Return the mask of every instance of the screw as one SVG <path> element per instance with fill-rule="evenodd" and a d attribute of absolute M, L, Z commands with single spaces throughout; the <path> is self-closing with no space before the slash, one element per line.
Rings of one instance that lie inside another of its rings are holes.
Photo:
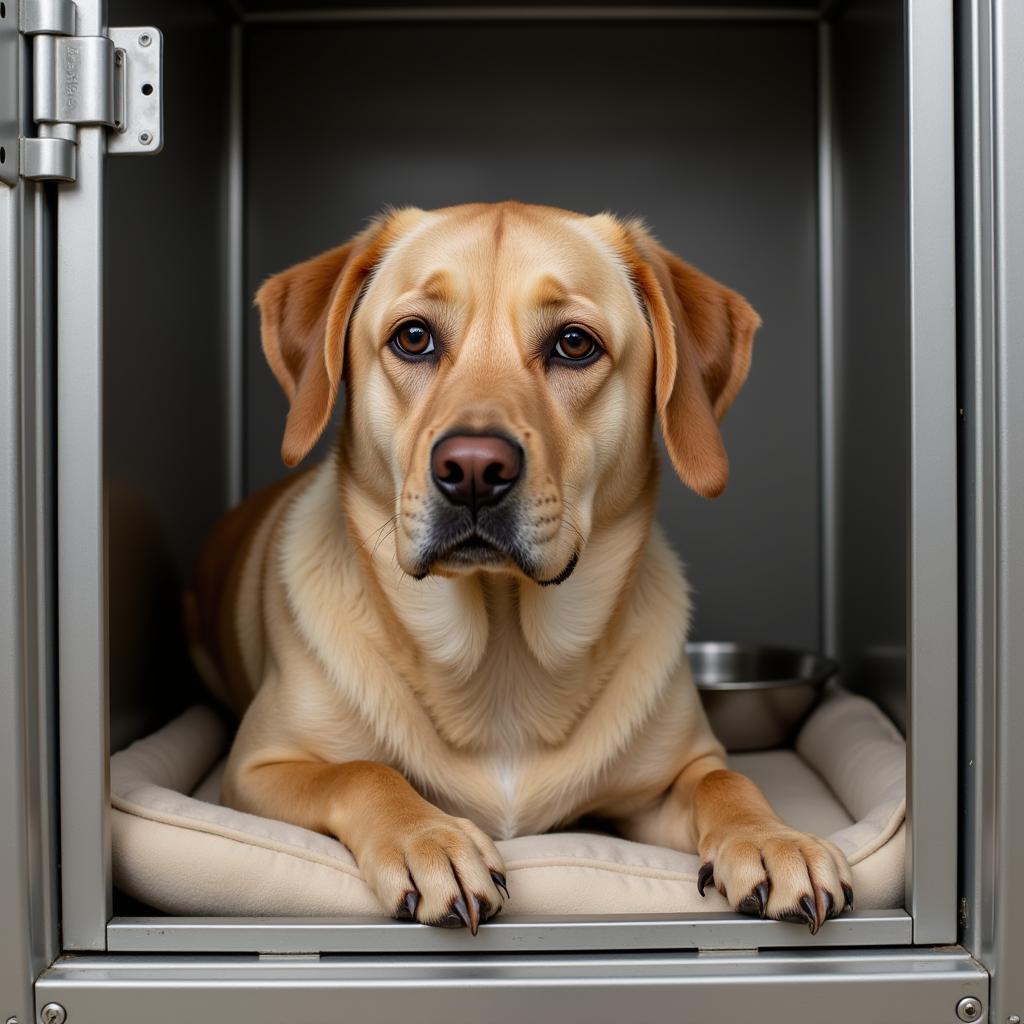
<path fill-rule="evenodd" d="M 138 38 L 139 44 L 143 47 L 147 47 L 151 45 L 152 41 L 152 36 L 147 32 L 143 32 Z"/>
<path fill-rule="evenodd" d="M 40 1014 L 40 1018 L 43 1024 L 62 1024 L 66 1021 L 67 1015 L 65 1009 L 61 1004 L 54 1002 L 50 1002 L 42 1007 Z"/>
<path fill-rule="evenodd" d="M 1021 1017 L 1017 1014 L 1010 1014 L 1007 1019 L 1007 1024 L 1021 1024 Z"/>
<path fill-rule="evenodd" d="M 138 135 L 139 142 L 143 145 L 150 145 L 153 139 L 152 134 L 148 131 L 143 131 Z"/>
<path fill-rule="evenodd" d="M 973 1022 L 980 1019 L 982 1011 L 982 1003 L 975 997 L 968 996 L 959 1000 L 956 1006 L 956 1012 L 957 1016 L 961 1021 L 968 1022 Z"/>
<path fill-rule="evenodd" d="M 5 1024 L 19 1024 L 17 1016 L 11 1016 L 6 1020 Z"/>

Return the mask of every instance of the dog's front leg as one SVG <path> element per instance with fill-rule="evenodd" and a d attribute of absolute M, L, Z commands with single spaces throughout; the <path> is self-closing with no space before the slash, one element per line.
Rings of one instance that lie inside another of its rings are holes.
<path fill-rule="evenodd" d="M 230 805 L 337 837 L 350 849 L 365 879 L 390 915 L 444 927 L 468 926 L 475 935 L 479 923 L 498 913 L 502 905 L 502 889 L 507 896 L 503 862 L 491 839 L 470 820 L 450 816 L 420 796 L 401 774 L 385 764 L 363 761 L 336 764 L 251 757 L 242 765 L 229 767 L 225 796 Z"/>
<path fill-rule="evenodd" d="M 623 832 L 634 839 L 697 852 L 702 862 L 697 884 L 702 896 L 706 886 L 713 883 L 735 909 L 748 915 L 808 923 L 813 934 L 828 919 L 853 906 L 852 873 L 844 855 L 833 843 L 788 827 L 775 813 L 760 789 L 745 776 L 727 769 L 721 757 L 709 756 L 689 764 L 657 806 L 627 822 Z"/>

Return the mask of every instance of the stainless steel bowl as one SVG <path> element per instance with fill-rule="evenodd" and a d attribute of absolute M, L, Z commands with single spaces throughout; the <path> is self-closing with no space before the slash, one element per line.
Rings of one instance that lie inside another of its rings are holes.
<path fill-rule="evenodd" d="M 764 750 L 789 744 L 820 697 L 822 685 L 838 670 L 835 662 L 819 654 L 786 648 L 745 646 L 726 642 L 688 643 L 687 651 L 694 680 L 698 688 L 713 731 L 729 751 Z"/>

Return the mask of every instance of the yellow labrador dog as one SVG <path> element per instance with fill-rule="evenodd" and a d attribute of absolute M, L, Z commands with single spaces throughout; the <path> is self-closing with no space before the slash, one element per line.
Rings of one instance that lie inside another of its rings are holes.
<path fill-rule="evenodd" d="M 690 604 L 683 572 L 654 520 L 658 461 L 653 433 L 656 420 L 681 480 L 703 496 L 716 497 L 727 484 L 728 464 L 718 424 L 746 377 L 758 317 L 745 300 L 666 251 L 637 223 L 513 203 L 390 211 L 348 243 L 268 279 L 258 294 L 265 354 L 290 403 L 281 452 L 289 467 L 301 461 L 325 430 L 344 384 L 344 425 L 328 461 L 246 501 L 218 526 L 204 548 L 188 610 L 197 662 L 215 690 L 244 716 L 229 759 L 222 796 L 233 807 L 331 834 L 348 846 L 387 913 L 435 925 L 476 928 L 500 910 L 509 893 L 494 839 L 549 830 L 595 814 L 630 839 L 700 853 L 700 892 L 712 881 L 735 908 L 748 914 L 806 921 L 813 931 L 852 902 L 851 871 L 837 847 L 783 824 L 754 783 L 727 768 L 722 748 L 709 728 L 683 652 Z"/>

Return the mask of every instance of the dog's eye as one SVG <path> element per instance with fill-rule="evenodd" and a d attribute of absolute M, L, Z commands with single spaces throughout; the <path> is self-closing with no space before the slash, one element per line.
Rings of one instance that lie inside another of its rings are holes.
<path fill-rule="evenodd" d="M 430 355 L 435 351 L 434 339 L 428 326 L 420 321 L 408 321 L 400 326 L 391 339 L 391 346 L 400 355 L 407 358 L 415 358 Z"/>
<path fill-rule="evenodd" d="M 568 327 L 561 332 L 552 352 L 552 358 L 567 363 L 582 364 L 593 362 L 603 351 L 600 346 L 589 333 L 578 327 Z"/>

